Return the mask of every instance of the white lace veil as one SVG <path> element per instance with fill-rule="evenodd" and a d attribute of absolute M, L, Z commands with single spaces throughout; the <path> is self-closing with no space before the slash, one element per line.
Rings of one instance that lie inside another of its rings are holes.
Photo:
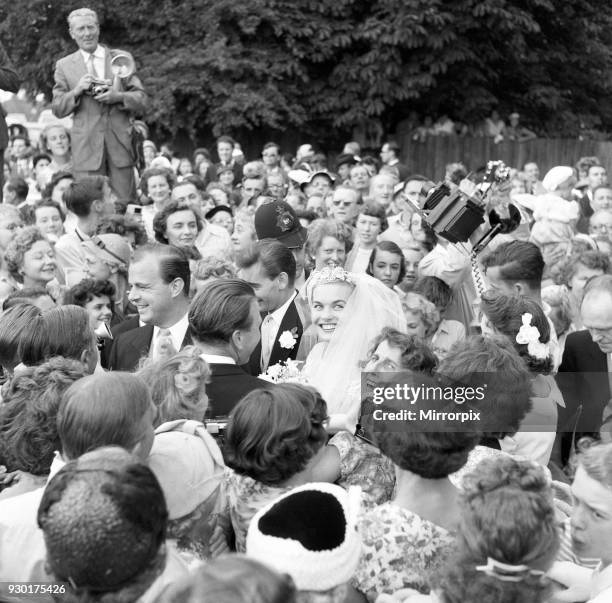
<path fill-rule="evenodd" d="M 356 284 L 349 298 L 335 330 L 322 355 L 318 354 L 312 362 L 307 359 L 308 375 L 310 383 L 319 390 L 328 405 L 328 414 L 346 414 L 351 422 L 357 419 L 360 402 L 360 364 L 365 358 L 372 340 L 379 335 L 384 327 L 391 327 L 406 333 L 406 324 L 400 300 L 396 293 L 371 276 L 350 273 L 350 279 Z M 309 304 L 312 298 L 313 283 L 307 288 Z"/>

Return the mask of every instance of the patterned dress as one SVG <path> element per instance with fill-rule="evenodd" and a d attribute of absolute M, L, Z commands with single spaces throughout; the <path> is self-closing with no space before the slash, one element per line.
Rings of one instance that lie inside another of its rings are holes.
<path fill-rule="evenodd" d="M 379 451 L 376 447 L 357 437 L 343 430 L 330 438 L 329 445 L 337 448 L 340 456 L 340 477 L 336 483 L 346 489 L 353 485 L 358 486 L 362 489 L 362 505 L 365 509 L 388 502 L 392 498 L 395 486 L 395 470 L 392 462 Z"/>
<path fill-rule="evenodd" d="M 244 553 L 246 549 L 246 537 L 249 525 L 255 514 L 261 509 L 294 487 L 275 487 L 266 485 L 247 476 L 238 474 L 227 467 L 225 485 L 229 507 L 229 512 L 232 525 L 235 535 L 236 552 Z"/>
<path fill-rule="evenodd" d="M 384 593 L 391 594 L 403 588 L 412 588 L 426 594 L 429 590 L 428 576 L 434 571 L 441 567 L 449 553 L 454 542 L 454 537 L 449 531 L 432 523 L 407 510 L 390 503 L 386 503 L 375 508 L 364 514 L 358 527 L 363 539 L 363 550 L 360 562 L 352 583 L 357 588 L 368 595 L 369 600 L 375 600 L 376 595 Z"/>

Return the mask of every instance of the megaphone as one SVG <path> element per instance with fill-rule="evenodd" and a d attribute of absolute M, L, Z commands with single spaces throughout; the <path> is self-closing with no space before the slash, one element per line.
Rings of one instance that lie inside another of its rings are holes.
<path fill-rule="evenodd" d="M 95 334 L 99 341 L 104 340 L 112 340 L 113 336 L 111 332 L 109 327 L 106 322 L 102 322 L 95 330 Z"/>
<path fill-rule="evenodd" d="M 111 59 L 111 72 L 113 76 L 113 88 L 120 91 L 121 81 L 130 77 L 135 71 L 135 62 L 130 54 L 120 52 Z"/>

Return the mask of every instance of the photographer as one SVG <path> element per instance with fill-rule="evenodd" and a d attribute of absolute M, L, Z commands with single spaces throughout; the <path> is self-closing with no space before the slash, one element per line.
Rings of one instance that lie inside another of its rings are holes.
<path fill-rule="evenodd" d="M 133 114 L 145 112 L 147 101 L 147 96 L 140 81 L 127 65 L 115 65 L 117 73 L 112 80 L 114 70 L 111 61 L 121 55 L 127 62 L 132 59 L 127 53 L 109 49 L 99 44 L 99 25 L 96 13 L 86 7 L 71 12 L 68 18 L 70 35 L 80 49 L 57 62 L 55 70 L 52 109 L 55 116 L 62 119 L 73 112 L 72 145 L 74 173 L 77 179 L 82 176 L 97 174 L 108 175 L 113 189 L 120 202 L 131 203 L 136 197 L 134 170 L 135 157 L 132 145 L 133 129 Z"/>
<path fill-rule="evenodd" d="M 19 87 L 20 79 L 10 63 L 8 56 L 3 46 L 0 43 L 0 89 L 5 91 L 17 93 Z M 4 157 L 4 152 L 7 147 L 9 141 L 9 137 L 5 117 L 4 110 L 0 104 L 0 157 Z M 0 204 L 2 201 L 3 179 L 4 173 L 0 169 Z"/>

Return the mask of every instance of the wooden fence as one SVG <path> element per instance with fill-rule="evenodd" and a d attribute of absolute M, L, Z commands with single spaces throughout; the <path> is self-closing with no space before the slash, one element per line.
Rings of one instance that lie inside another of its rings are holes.
<path fill-rule="evenodd" d="M 402 149 L 402 162 L 408 165 L 411 172 L 421 174 L 436 180 L 443 179 L 445 172 L 445 166 L 449 163 L 462 161 L 470 171 L 486 164 L 487 160 L 501 160 L 511 167 L 521 168 L 527 162 L 536 162 L 540 168 L 541 178 L 554 165 L 573 165 L 581 156 L 597 156 L 610 174 L 612 166 L 612 142 L 588 140 L 564 139 L 536 139 L 522 143 L 516 142 L 503 142 L 496 144 L 489 138 L 447 137 L 430 137 L 424 142 L 414 142 L 408 138 L 398 142 Z"/>

